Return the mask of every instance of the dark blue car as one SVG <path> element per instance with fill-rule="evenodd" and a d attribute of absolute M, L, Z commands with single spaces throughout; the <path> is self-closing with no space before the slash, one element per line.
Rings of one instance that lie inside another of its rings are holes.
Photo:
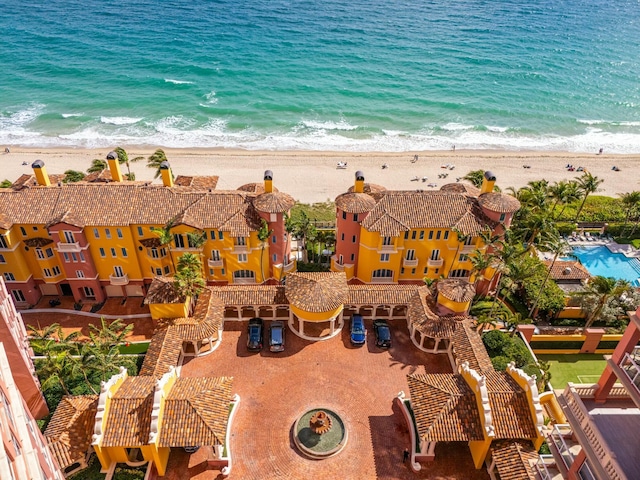
<path fill-rule="evenodd" d="M 357 346 L 361 346 L 365 344 L 366 338 L 366 332 L 363 319 L 361 315 L 353 315 L 351 320 L 350 333 L 350 340 L 352 345 Z"/>
<path fill-rule="evenodd" d="M 248 335 L 247 346 L 248 350 L 255 351 L 260 351 L 263 346 L 263 320 L 260 318 L 253 318 L 249 320 L 248 327 Z"/>
<path fill-rule="evenodd" d="M 391 348 L 391 335 L 389 326 L 386 320 L 378 319 L 373 322 L 376 339 L 376 346 L 383 348 Z"/>

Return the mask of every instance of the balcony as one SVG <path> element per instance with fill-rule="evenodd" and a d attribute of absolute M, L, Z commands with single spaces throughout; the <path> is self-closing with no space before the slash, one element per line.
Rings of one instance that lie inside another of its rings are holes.
<path fill-rule="evenodd" d="M 416 267 L 418 264 L 418 259 L 413 259 L 403 258 L 403 266 L 406 267 Z"/>
<path fill-rule="evenodd" d="M 443 265 L 444 261 L 443 259 L 428 259 L 427 264 L 428 267 L 440 267 Z"/>
<path fill-rule="evenodd" d="M 216 260 L 212 259 L 208 259 L 207 261 L 209 269 L 210 268 L 219 268 L 223 267 L 224 263 L 223 259 L 218 259 Z"/>
<path fill-rule="evenodd" d="M 464 245 L 459 251 L 459 253 L 464 254 L 468 254 L 474 251 L 476 247 L 475 245 Z"/>
<path fill-rule="evenodd" d="M 58 243 L 57 247 L 59 252 L 65 252 L 69 253 L 74 252 L 80 252 L 81 248 L 79 242 L 75 242 L 71 243 Z"/>
<path fill-rule="evenodd" d="M 296 262 L 294 261 L 284 265 L 284 272 L 288 272 L 292 271 L 295 267 L 296 266 Z"/>
<path fill-rule="evenodd" d="M 119 286 L 126 285 L 129 283 L 129 279 L 127 274 L 125 274 L 121 276 L 109 275 L 110 284 Z"/>
<path fill-rule="evenodd" d="M 246 245 L 234 245 L 233 248 L 232 253 L 235 254 L 249 253 L 249 247 Z"/>
<path fill-rule="evenodd" d="M 612 365 L 614 372 L 626 389 L 629 394 L 636 404 L 640 409 L 640 348 L 636 347 L 631 353 L 625 353 L 624 357 L 621 359 L 618 365 Z M 607 360 L 610 365 L 614 362 L 610 359 Z"/>
<path fill-rule="evenodd" d="M 396 246 L 392 244 L 390 245 L 380 245 L 378 249 L 378 252 L 393 253 L 395 253 L 396 249 Z"/>
<path fill-rule="evenodd" d="M 255 278 L 244 278 L 234 277 L 233 282 L 233 284 L 255 284 L 256 282 Z"/>
<path fill-rule="evenodd" d="M 557 468 L 554 457 L 552 455 L 544 454 L 539 456 L 538 460 L 535 466 L 535 468 L 539 478 L 542 480 L 553 480 L 557 479 L 561 480 L 563 478 L 560 470 Z"/>
<path fill-rule="evenodd" d="M 371 279 L 371 283 L 374 284 L 381 284 L 394 283 L 393 277 L 375 277 Z"/>

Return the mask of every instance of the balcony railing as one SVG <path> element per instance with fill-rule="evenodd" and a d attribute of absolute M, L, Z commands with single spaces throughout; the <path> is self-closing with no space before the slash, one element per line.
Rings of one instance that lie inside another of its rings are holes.
<path fill-rule="evenodd" d="M 408 267 L 416 267 L 418 264 L 418 259 L 413 259 L 403 258 L 403 266 Z"/>
<path fill-rule="evenodd" d="M 284 272 L 288 272 L 292 271 L 295 267 L 296 263 L 295 262 L 291 262 L 285 265 L 284 266 Z"/>
<path fill-rule="evenodd" d="M 626 353 L 620 362 L 619 365 L 631 382 L 635 385 L 636 389 L 640 391 L 640 353 L 637 346 L 632 353 Z"/>
<path fill-rule="evenodd" d="M 79 242 L 74 242 L 72 243 L 58 243 L 57 247 L 59 252 L 80 252 L 81 250 L 81 246 L 80 248 Z"/>
<path fill-rule="evenodd" d="M 113 285 L 127 285 L 129 282 L 128 274 L 125 274 L 121 276 L 111 275 L 109 276 L 110 284 Z"/>
<path fill-rule="evenodd" d="M 234 277 L 233 282 L 233 284 L 255 284 L 256 282 L 255 277 L 253 278 L 242 278 Z"/>
<path fill-rule="evenodd" d="M 212 259 L 208 259 L 207 263 L 210 268 L 218 268 L 223 267 L 223 259 L 218 259 L 216 260 Z"/>
<path fill-rule="evenodd" d="M 376 284 L 380 284 L 393 283 L 393 278 L 392 276 L 390 277 L 375 277 L 371 279 L 371 283 Z"/>
<path fill-rule="evenodd" d="M 564 439 L 570 437 L 572 433 L 571 426 L 567 424 L 556 424 L 553 429 L 548 438 L 553 444 L 560 455 L 567 469 L 569 469 L 574 461 L 574 457 L 573 455 Z"/>
<path fill-rule="evenodd" d="M 443 265 L 444 261 L 443 259 L 428 259 L 427 264 L 428 267 L 440 267 Z"/>
<path fill-rule="evenodd" d="M 234 254 L 249 253 L 249 247 L 246 245 L 234 245 L 233 248 L 232 253 Z"/>
<path fill-rule="evenodd" d="M 465 245 L 460 249 L 459 253 L 464 254 L 468 254 L 474 251 L 476 247 L 475 245 Z"/>
<path fill-rule="evenodd" d="M 392 244 L 390 245 L 380 245 L 378 251 L 381 252 L 395 252 L 396 250 L 396 246 Z"/>
<path fill-rule="evenodd" d="M 546 455 L 539 455 L 538 460 L 535 466 L 537 473 L 541 480 L 553 480 L 553 475 L 549 471 L 548 467 L 556 465 L 554 459 L 552 455 L 544 454 Z"/>

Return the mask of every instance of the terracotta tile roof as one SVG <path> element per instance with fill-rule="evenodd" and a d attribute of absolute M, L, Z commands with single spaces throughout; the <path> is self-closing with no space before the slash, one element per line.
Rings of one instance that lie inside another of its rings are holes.
<path fill-rule="evenodd" d="M 168 319 L 164 320 L 163 324 L 174 330 L 176 335 L 184 341 L 198 341 L 208 339 L 215 341 L 219 338 L 219 331 L 222 325 L 224 310 L 224 304 L 221 299 L 207 288 L 199 295 L 195 309 L 192 316 L 184 318 Z"/>
<path fill-rule="evenodd" d="M 385 236 L 397 236 L 402 232 L 414 228 L 456 228 L 466 234 L 479 232 L 492 223 L 482 213 L 475 199 L 463 194 L 437 191 L 424 192 L 398 191 L 385 193 L 361 225 L 369 231 L 376 231 Z"/>
<path fill-rule="evenodd" d="M 0 212 L 0 229 L 4 229 L 6 230 L 10 229 L 13 224 L 13 223 L 10 219 L 6 214 Z"/>
<path fill-rule="evenodd" d="M 23 243 L 27 246 L 32 247 L 42 247 L 50 244 L 53 243 L 53 240 L 49 238 L 39 237 L 35 237 L 33 238 L 25 239 Z"/>
<path fill-rule="evenodd" d="M 365 193 L 345 193 L 340 195 L 334 200 L 337 208 L 348 213 L 353 213 L 357 214 L 371 211 L 374 207 L 376 202 L 371 196 Z"/>
<path fill-rule="evenodd" d="M 452 301 L 462 303 L 471 301 L 475 295 L 475 286 L 466 280 L 454 278 L 450 278 L 446 279 L 443 279 L 437 282 L 437 289 L 439 294 Z"/>
<path fill-rule="evenodd" d="M 156 276 L 152 282 L 149 288 L 146 296 L 144 300 L 144 304 L 156 304 L 177 303 L 181 303 L 185 301 L 185 299 L 179 296 L 174 286 L 174 282 L 173 277 Z"/>
<path fill-rule="evenodd" d="M 454 374 L 413 374 L 407 376 L 412 406 L 420 439 L 428 441 L 463 441 L 480 440 L 484 438 L 475 395 L 462 376 Z"/>
<path fill-rule="evenodd" d="M 292 305 L 305 311 L 310 312 L 325 312 L 336 308 L 343 304 L 347 298 L 349 290 L 346 281 L 346 276 L 344 272 L 296 272 L 288 274 L 285 289 L 286 295 Z"/>
<path fill-rule="evenodd" d="M 86 175 L 82 181 L 90 183 L 97 182 L 111 182 L 113 181 L 111 173 L 108 168 L 98 172 L 93 172 Z"/>
<path fill-rule="evenodd" d="M 538 478 L 536 474 L 535 465 L 538 459 L 538 453 L 529 441 L 511 441 L 501 440 L 492 443 L 492 457 L 501 480 L 534 480 Z"/>
<path fill-rule="evenodd" d="M 512 377 L 506 371 L 484 371 L 491 410 L 496 439 L 519 439 L 536 438 L 537 432 L 531 414 L 526 394 Z"/>
<path fill-rule="evenodd" d="M 148 444 L 149 438 L 151 416 L 156 378 L 151 376 L 137 376 L 126 378 L 110 400 L 110 407 L 107 415 L 104 435 L 101 446 L 107 447 L 120 446 L 134 447 Z"/>
<path fill-rule="evenodd" d="M 384 285 L 348 285 L 348 295 L 345 304 L 352 305 L 406 305 L 419 287 L 418 285 L 404 285 L 386 284 Z"/>
<path fill-rule="evenodd" d="M 231 285 L 222 287 L 209 287 L 215 295 L 219 296 L 225 305 L 243 306 L 244 305 L 288 305 L 289 303 L 285 295 L 285 287 L 273 285 Z"/>
<path fill-rule="evenodd" d="M 467 361 L 470 367 L 481 374 L 485 374 L 494 370 L 489 356 L 479 334 L 472 324 L 472 320 L 468 319 L 459 323 L 452 337 L 453 351 L 457 366 Z"/>
<path fill-rule="evenodd" d="M 165 401 L 165 408 L 160 428 L 159 447 L 209 446 L 217 444 L 224 444 L 229 414 L 229 405 L 232 398 L 231 390 L 233 377 L 209 378 L 189 378 L 179 377 L 176 381 Z"/>
<path fill-rule="evenodd" d="M 183 341 L 176 330 L 172 328 L 163 328 L 157 330 L 152 337 L 142 365 L 139 372 L 140 376 L 152 376 L 159 379 L 173 367 L 177 365 L 180 357 Z"/>
<path fill-rule="evenodd" d="M 55 411 L 44 433 L 49 447 L 59 466 L 63 469 L 83 459 L 86 455 L 91 443 L 98 401 L 98 395 L 85 395 L 81 396 L 64 396 Z"/>
<path fill-rule="evenodd" d="M 503 213 L 512 213 L 520 209 L 521 205 L 519 201 L 514 197 L 505 193 L 495 192 L 489 192 L 483 194 L 478 197 L 479 204 L 483 207 L 494 212 Z"/>
<path fill-rule="evenodd" d="M 237 188 L 237 190 L 256 194 L 260 194 L 265 192 L 264 187 L 264 182 L 255 182 L 251 183 L 247 183 Z M 276 187 L 272 187 L 273 192 L 277 192 L 279 191 Z"/>
<path fill-rule="evenodd" d="M 466 194 L 474 197 L 478 197 L 480 193 L 480 189 L 468 183 L 451 183 L 443 185 L 440 189 L 440 191 L 445 192 Z"/>
<path fill-rule="evenodd" d="M 281 192 L 272 192 L 268 193 L 262 193 L 255 197 L 253 204 L 258 211 L 268 213 L 280 213 L 289 211 L 295 203 L 295 200 L 288 194 Z"/>
<path fill-rule="evenodd" d="M 161 246 L 161 242 L 159 237 L 152 237 L 150 238 L 140 239 L 139 242 L 142 245 L 147 248 L 157 248 Z"/>
<path fill-rule="evenodd" d="M 386 187 L 376 184 L 368 183 L 364 183 L 363 188 L 363 193 L 372 195 L 375 199 L 376 197 L 380 197 L 375 194 L 382 194 L 387 191 Z M 353 185 L 348 188 L 347 192 L 350 193 L 354 192 L 354 187 Z"/>
<path fill-rule="evenodd" d="M 187 187 L 191 187 L 198 190 L 202 190 L 215 189 L 217 185 L 219 178 L 218 176 L 188 176 L 178 175 L 174 181 L 175 186 Z"/>
<path fill-rule="evenodd" d="M 422 286 L 417 290 L 409 301 L 407 314 L 408 322 L 416 328 L 420 333 L 431 338 L 452 338 L 455 331 L 459 326 L 460 322 L 468 318 L 465 316 L 453 316 L 451 315 L 441 316 L 434 312 L 435 306 L 428 286 Z"/>
<path fill-rule="evenodd" d="M 39 187 L 35 174 L 22 174 L 16 181 L 12 183 L 12 189 L 16 190 L 20 190 L 24 188 Z M 49 174 L 49 178 L 51 185 L 55 185 L 62 181 L 65 177 L 65 174 Z"/>
<path fill-rule="evenodd" d="M 551 278 L 556 281 L 571 280 L 586 280 L 592 277 L 590 274 L 582 264 L 578 261 L 569 261 L 557 260 L 553 265 L 551 260 L 544 261 L 544 262 L 548 269 L 551 268 Z"/>

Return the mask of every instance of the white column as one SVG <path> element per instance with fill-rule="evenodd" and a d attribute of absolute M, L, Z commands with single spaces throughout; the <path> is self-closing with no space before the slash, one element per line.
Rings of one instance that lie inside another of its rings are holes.
<path fill-rule="evenodd" d="M 304 335 L 304 320 L 303 322 L 302 318 L 298 318 L 299 324 L 299 333 L 302 335 Z"/>
<path fill-rule="evenodd" d="M 422 349 L 424 345 L 425 335 L 422 335 L 421 333 L 420 340 L 420 346 Z"/>
<path fill-rule="evenodd" d="M 331 320 L 331 334 L 332 336 L 335 332 L 335 323 L 336 317 L 333 317 Z"/>

